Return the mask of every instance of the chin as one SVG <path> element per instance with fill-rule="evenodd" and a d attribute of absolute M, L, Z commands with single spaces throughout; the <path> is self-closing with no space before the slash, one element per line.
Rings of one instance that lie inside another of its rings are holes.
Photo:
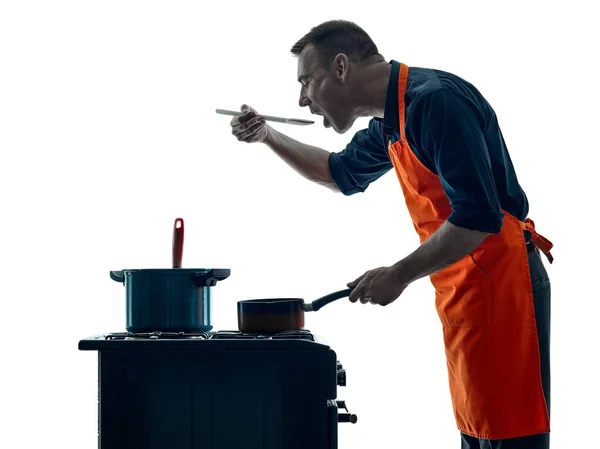
<path fill-rule="evenodd" d="M 351 129 L 353 125 L 353 121 L 351 122 L 346 123 L 343 125 L 339 125 L 332 123 L 331 126 L 337 134 L 344 134 Z"/>
<path fill-rule="evenodd" d="M 352 117 L 348 117 L 344 120 L 334 120 L 326 116 L 323 116 L 323 125 L 327 128 L 331 128 L 338 134 L 343 134 L 350 130 L 355 122 L 356 118 Z"/>

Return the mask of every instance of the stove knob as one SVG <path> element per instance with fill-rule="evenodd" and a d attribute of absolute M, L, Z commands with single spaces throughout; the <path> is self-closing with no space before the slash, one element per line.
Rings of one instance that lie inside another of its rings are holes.
<path fill-rule="evenodd" d="M 354 424 L 357 422 L 357 415 L 348 413 L 341 413 L 343 414 L 338 414 L 338 422 L 342 423 L 347 422 Z"/>
<path fill-rule="evenodd" d="M 337 371 L 337 385 L 342 386 L 346 386 L 346 371 L 343 369 Z"/>
<path fill-rule="evenodd" d="M 347 413 L 339 413 L 338 416 L 338 422 L 342 423 L 345 422 L 349 422 L 353 424 L 355 424 L 356 423 L 358 418 L 355 414 Z M 345 412 L 349 412 L 347 407 L 345 401 L 336 401 L 336 406 L 337 404 L 338 409 L 343 409 L 347 411 Z"/>

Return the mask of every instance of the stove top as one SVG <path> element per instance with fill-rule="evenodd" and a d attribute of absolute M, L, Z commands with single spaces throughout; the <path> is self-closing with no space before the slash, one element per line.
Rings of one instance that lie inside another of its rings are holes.
<path fill-rule="evenodd" d="M 109 333 L 104 335 L 105 340 L 120 340 L 143 339 L 155 340 L 158 339 L 202 339 L 206 340 L 215 339 L 265 339 L 269 340 L 276 339 L 302 339 L 315 341 L 315 337 L 309 330 L 299 330 L 285 331 L 273 334 L 264 334 L 244 333 L 239 331 L 229 330 L 225 330 L 214 332 L 190 333 L 192 332 L 165 332 L 135 333 L 125 332 Z"/>
<path fill-rule="evenodd" d="M 184 332 L 158 332 L 141 333 L 119 332 L 109 333 L 86 338 L 79 342 L 79 350 L 91 350 L 108 349 L 112 350 L 127 349 L 221 349 L 227 347 L 234 349 L 243 349 L 244 347 L 256 349 L 298 349 L 315 348 L 327 349 L 329 345 L 323 344 L 310 330 L 302 329 L 300 330 L 286 331 L 273 334 L 261 334 L 245 333 L 234 330 L 226 330 L 196 333 Z"/>

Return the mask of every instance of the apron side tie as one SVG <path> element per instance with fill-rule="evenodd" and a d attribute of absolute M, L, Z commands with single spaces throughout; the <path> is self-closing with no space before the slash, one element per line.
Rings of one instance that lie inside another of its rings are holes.
<path fill-rule="evenodd" d="M 538 249 L 542 251 L 547 258 L 551 265 L 554 259 L 550 252 L 553 247 L 553 243 L 543 236 L 537 233 L 534 222 L 530 218 L 526 218 L 524 225 L 524 229 L 532 233 L 532 242 Z"/>

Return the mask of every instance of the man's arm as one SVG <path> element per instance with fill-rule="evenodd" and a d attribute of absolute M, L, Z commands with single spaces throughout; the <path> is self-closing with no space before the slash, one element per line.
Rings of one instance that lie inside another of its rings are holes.
<path fill-rule="evenodd" d="M 490 233 L 463 228 L 446 221 L 441 226 L 437 231 L 418 248 L 409 255 L 392 266 L 394 278 L 400 285 L 407 285 L 423 277 L 428 276 L 457 262 L 477 248 Z"/>
<path fill-rule="evenodd" d="M 298 173 L 305 178 L 318 184 L 326 187 L 335 192 L 340 192 L 339 188 L 333 179 L 329 167 L 329 160 L 330 152 L 321 148 L 302 143 L 278 131 L 267 125 L 268 135 L 264 143 L 285 162 Z"/>
<path fill-rule="evenodd" d="M 268 135 L 264 143 L 297 172 L 307 179 L 327 187 L 336 192 L 341 192 L 345 195 L 351 195 L 365 191 L 368 186 L 382 176 L 392 168 L 392 164 L 387 153 L 387 142 L 384 137 L 382 123 L 371 119 L 368 127 L 355 133 L 351 140 L 341 152 L 331 152 L 299 142 L 268 126 Z"/>
<path fill-rule="evenodd" d="M 333 191 L 349 195 L 364 191 L 370 183 L 375 181 L 393 167 L 387 153 L 387 142 L 383 135 L 383 128 L 380 122 L 371 119 L 368 128 L 356 132 L 344 150 L 337 152 L 330 152 L 318 147 L 305 144 L 275 130 L 259 117 L 256 111 L 244 104 L 240 113 L 231 120 L 232 133 L 240 141 L 250 143 L 261 142 L 265 144 L 294 170 L 306 179 L 329 188 Z"/>
<path fill-rule="evenodd" d="M 417 280 L 441 270 L 457 262 L 475 249 L 490 233 L 463 228 L 455 225 L 446 220 L 431 237 L 424 242 L 420 247 L 409 255 L 390 267 L 381 267 L 367 272 L 346 285 L 354 290 L 349 295 L 350 302 L 355 302 L 360 299 L 361 303 L 371 302 L 385 306 L 395 301 L 408 285 Z"/>
<path fill-rule="evenodd" d="M 326 150 L 299 142 L 277 131 L 267 124 L 265 120 L 258 115 L 257 111 L 247 105 L 242 105 L 240 113 L 232 118 L 231 123 L 232 133 L 239 141 L 249 143 L 264 143 L 294 170 L 306 179 L 327 187 L 334 191 L 340 191 L 330 172 L 329 163 L 330 153 Z"/>

